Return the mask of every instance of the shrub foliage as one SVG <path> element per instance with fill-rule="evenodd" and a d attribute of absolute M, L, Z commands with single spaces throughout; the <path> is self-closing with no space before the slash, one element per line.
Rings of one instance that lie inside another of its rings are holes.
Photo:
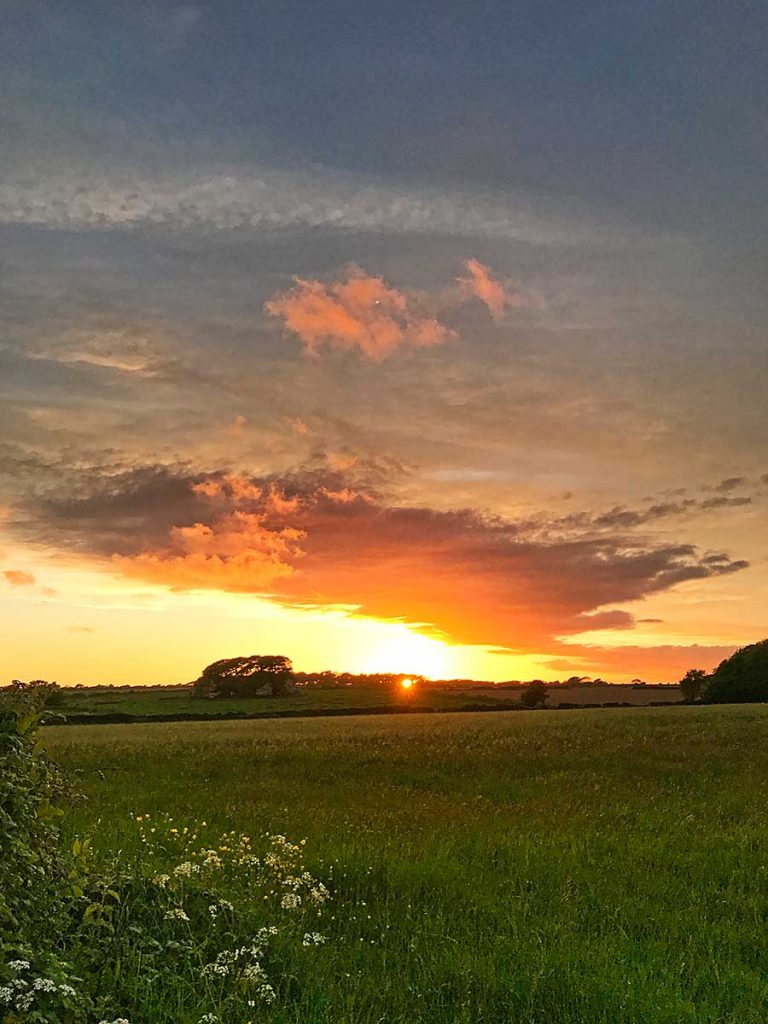
<path fill-rule="evenodd" d="M 702 691 L 702 700 L 706 703 L 748 703 L 768 701 L 768 639 L 742 648 L 721 663 L 708 678 Z"/>

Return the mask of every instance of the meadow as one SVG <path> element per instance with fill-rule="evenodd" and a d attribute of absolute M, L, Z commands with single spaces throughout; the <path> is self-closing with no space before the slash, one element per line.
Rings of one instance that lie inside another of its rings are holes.
<path fill-rule="evenodd" d="M 519 705 L 520 689 L 479 685 L 457 686 L 426 684 L 409 691 L 378 685 L 357 685 L 345 687 L 319 686 L 302 687 L 289 695 L 281 697 L 219 698 L 214 700 L 196 699 L 190 689 L 144 686 L 125 688 L 63 688 L 55 709 L 68 717 L 77 720 L 94 717 L 119 716 L 123 718 L 200 718 L 241 715 L 249 717 L 327 713 L 337 714 L 393 709 L 416 709 L 440 711 L 491 710 Z M 625 685 L 582 687 L 554 687 L 549 690 L 548 706 L 555 707 L 561 704 L 621 704 L 642 705 L 659 702 L 680 702 L 681 694 L 678 686 L 666 685 L 637 688 Z"/>
<path fill-rule="evenodd" d="M 88 799 L 76 808 L 66 828 L 93 836 L 96 852 L 139 848 L 141 840 L 134 816 L 170 814 L 177 823 L 196 823 L 211 836 L 227 831 L 283 834 L 303 846 L 306 867 L 333 892 L 321 925 L 326 944 L 284 953 L 274 1004 L 257 1007 L 246 1019 L 303 1024 L 763 1024 L 768 1010 L 768 707 L 751 705 L 340 718 L 77 726 L 44 730 L 48 751 L 72 772 Z"/>

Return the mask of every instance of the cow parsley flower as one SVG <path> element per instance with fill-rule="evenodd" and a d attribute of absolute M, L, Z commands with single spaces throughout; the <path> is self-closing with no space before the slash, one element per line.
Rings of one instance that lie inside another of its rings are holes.
<path fill-rule="evenodd" d="M 34 990 L 44 992 L 55 992 L 57 989 L 56 983 L 51 979 L 42 977 L 38 977 L 33 982 L 32 986 Z"/>
<path fill-rule="evenodd" d="M 181 908 L 174 908 L 165 913 L 165 920 L 176 920 L 188 922 L 189 918 L 185 911 Z"/>

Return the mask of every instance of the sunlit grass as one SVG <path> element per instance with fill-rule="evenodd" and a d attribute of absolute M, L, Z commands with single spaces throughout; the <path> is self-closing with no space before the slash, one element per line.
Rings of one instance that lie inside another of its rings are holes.
<path fill-rule="evenodd" d="M 291 980 L 264 1018 L 282 1022 L 440 1024 L 519 1021 L 552 1024 L 750 1024 L 764 1021 L 768 995 L 768 938 L 768 707 L 671 708 L 393 718 L 73 727 L 47 731 L 51 751 L 77 772 L 90 800 L 76 813 L 81 831 L 99 819 L 99 841 L 112 848 L 136 842 L 128 813 L 137 810 L 207 821 L 212 829 L 280 833 L 307 838 L 308 871 L 331 882 L 335 893 L 321 958 L 286 964 Z"/>

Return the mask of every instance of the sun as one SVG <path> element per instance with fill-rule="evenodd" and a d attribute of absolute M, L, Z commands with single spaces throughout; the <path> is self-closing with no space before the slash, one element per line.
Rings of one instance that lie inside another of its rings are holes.
<path fill-rule="evenodd" d="M 432 679 L 446 678 L 451 675 L 451 655 L 449 646 L 441 641 L 415 632 L 406 626 L 387 624 L 385 635 L 374 644 L 368 647 L 359 670 L 365 672 L 387 672 L 398 673 L 405 672 Z"/>
<path fill-rule="evenodd" d="M 405 690 L 410 690 L 414 685 L 414 680 L 410 678 L 405 678 L 400 681 L 400 686 Z"/>

